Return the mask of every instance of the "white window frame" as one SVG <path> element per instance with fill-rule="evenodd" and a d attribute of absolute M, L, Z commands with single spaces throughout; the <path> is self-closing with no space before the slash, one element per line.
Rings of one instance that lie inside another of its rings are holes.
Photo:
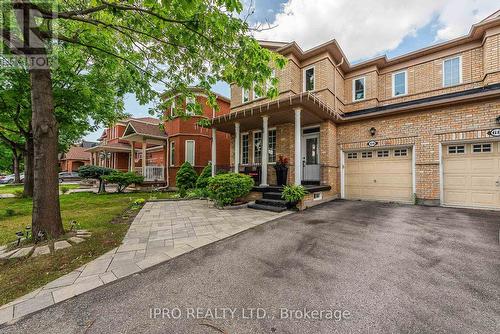
<path fill-rule="evenodd" d="M 471 153 L 476 154 L 493 153 L 494 149 L 494 147 L 493 143 L 487 142 L 485 143 L 475 143 L 471 144 Z M 477 152 L 474 151 L 474 146 L 477 146 L 475 145 L 480 145 L 480 147 L 481 151 Z M 490 151 L 483 151 L 484 147 L 484 145 L 490 145 Z"/>
<path fill-rule="evenodd" d="M 184 161 L 187 162 L 188 162 L 193 166 L 195 166 L 196 161 L 195 148 L 195 140 L 185 140 L 185 157 Z M 192 142 L 193 144 L 193 162 L 192 162 L 187 159 L 188 157 L 188 149 L 187 151 L 188 146 L 188 142 Z"/>
<path fill-rule="evenodd" d="M 261 133 L 261 146 L 262 146 L 263 143 L 262 142 L 263 139 L 262 134 L 262 130 L 256 130 L 252 132 L 252 152 L 253 150 L 252 159 L 252 163 L 255 164 L 256 164 L 256 158 L 255 160 L 256 155 L 255 144 L 255 134 L 257 133 Z M 261 150 L 261 151 L 265 148 L 261 147 Z M 262 163 L 262 162 L 263 161 L 259 162 Z"/>
<path fill-rule="evenodd" d="M 442 87 L 444 88 L 453 87 L 459 85 L 463 83 L 462 72 L 462 55 L 457 55 L 443 59 L 442 66 Z M 445 63 L 446 61 L 455 59 L 458 58 L 459 60 L 459 82 L 455 84 L 445 85 Z"/>
<path fill-rule="evenodd" d="M 247 103 L 251 101 L 250 96 L 250 90 L 245 88 L 242 88 L 242 103 Z M 248 94 L 248 99 L 246 102 L 245 99 L 245 90 Z"/>
<path fill-rule="evenodd" d="M 399 97 L 404 96 L 408 94 L 408 73 L 406 69 L 393 73 L 392 76 L 392 97 Z M 396 89 L 395 84 L 396 84 L 395 79 L 396 75 L 400 74 L 403 73 L 405 74 L 405 88 L 404 93 L 398 95 L 394 94 L 396 93 L 395 90 Z"/>
<path fill-rule="evenodd" d="M 245 132 L 240 134 L 240 161 L 242 165 L 248 165 L 250 162 L 250 158 L 249 154 L 250 148 L 250 137 L 249 132 Z M 247 135 L 247 161 L 245 164 L 243 161 L 243 136 Z"/>
<path fill-rule="evenodd" d="M 303 69 L 303 92 L 308 92 L 307 88 L 306 90 L 306 71 L 313 69 L 313 89 L 308 91 L 311 91 L 312 92 L 316 90 L 316 76 L 315 65 L 311 65 Z"/>
<path fill-rule="evenodd" d="M 196 96 L 193 97 L 186 97 L 185 102 L 186 107 L 185 112 L 186 110 L 186 115 L 190 116 L 194 116 L 196 114 L 187 110 L 187 106 L 189 103 L 194 104 L 196 104 Z"/>
<path fill-rule="evenodd" d="M 252 91 L 253 95 L 253 100 L 261 99 L 264 96 L 258 96 L 255 90 L 255 83 L 253 83 L 252 87 L 253 87 Z"/>
<path fill-rule="evenodd" d="M 271 164 L 275 164 L 277 159 L 276 148 L 277 150 L 277 132 L 276 127 L 274 127 L 268 129 L 268 139 L 270 139 L 271 138 L 270 133 L 271 131 L 275 131 L 275 148 L 274 146 L 275 154 L 275 160 L 273 161 L 271 161 L 271 156 L 268 152 L 268 163 Z M 269 150 L 271 142 L 272 141 L 268 140 L 268 146 L 269 144 L 268 150 Z"/>
<path fill-rule="evenodd" d="M 170 116 L 173 117 L 174 117 L 174 110 L 176 106 L 175 99 L 174 97 L 172 100 L 172 102 L 170 108 Z"/>
<path fill-rule="evenodd" d="M 169 146 L 169 165 L 173 167 L 175 164 L 175 141 L 171 140 Z"/>
<path fill-rule="evenodd" d="M 352 94 L 353 102 L 355 102 L 362 101 L 366 99 L 366 77 L 364 76 L 361 77 L 353 78 L 352 83 Z M 356 99 L 355 88 L 355 84 L 357 80 L 363 80 L 363 98 L 360 99 Z"/>

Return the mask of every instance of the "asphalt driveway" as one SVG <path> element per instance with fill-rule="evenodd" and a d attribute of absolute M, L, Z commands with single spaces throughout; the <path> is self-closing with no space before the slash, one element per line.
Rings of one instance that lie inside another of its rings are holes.
<path fill-rule="evenodd" d="M 500 248 L 499 244 L 500 212 L 425 207 L 364 202 L 334 201 L 257 227 L 230 238 L 188 253 L 140 274 L 112 283 L 29 316 L 10 326 L 0 328 L 1 333 L 39 332 L 54 333 L 296 333 L 500 333 Z"/>

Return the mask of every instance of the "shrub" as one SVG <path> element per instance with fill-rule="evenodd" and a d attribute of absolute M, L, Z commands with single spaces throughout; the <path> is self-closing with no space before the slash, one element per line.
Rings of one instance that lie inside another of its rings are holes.
<path fill-rule="evenodd" d="M 233 203 L 237 198 L 241 198 L 247 195 L 253 187 L 254 183 L 253 179 L 247 175 L 231 173 L 223 174 L 217 175 L 209 179 L 207 188 L 209 197 L 214 200 L 216 205 L 220 207 Z"/>
<path fill-rule="evenodd" d="M 122 193 L 129 185 L 134 184 L 142 183 L 144 181 L 144 177 L 133 172 L 126 172 L 126 173 L 118 171 L 113 171 L 111 174 L 101 177 L 106 181 L 117 185 L 117 192 Z"/>
<path fill-rule="evenodd" d="M 176 178 L 176 185 L 179 190 L 181 194 L 185 195 L 186 191 L 190 189 L 194 189 L 195 187 L 198 176 L 196 172 L 189 162 L 185 162 L 180 168 L 177 173 Z"/>
<path fill-rule="evenodd" d="M 309 193 L 307 191 L 303 186 L 299 185 L 285 185 L 282 192 L 282 197 L 286 202 L 293 203 L 299 202 L 301 200 Z"/>
<path fill-rule="evenodd" d="M 208 164 L 203 170 L 199 176 L 196 182 L 196 188 L 199 189 L 206 189 L 206 188 L 208 185 L 208 181 L 211 176 L 211 171 L 212 167 L 211 164 Z"/>
<path fill-rule="evenodd" d="M 18 190 L 20 189 L 14 191 L 14 195 L 15 197 L 20 199 L 22 198 L 26 198 L 26 197 L 23 190 Z"/>
<path fill-rule="evenodd" d="M 62 186 L 61 188 L 61 192 L 64 194 L 68 193 L 70 189 L 70 188 L 66 186 Z"/>
<path fill-rule="evenodd" d="M 15 215 L 16 215 L 16 211 L 13 209 L 8 208 L 8 209 L 5 210 L 5 216 L 7 217 L 11 217 Z"/>
<path fill-rule="evenodd" d="M 103 177 L 112 173 L 114 170 L 109 168 L 96 166 L 92 165 L 87 165 L 79 168 L 78 172 L 80 177 L 86 179 L 97 179 L 99 182 L 99 193 L 104 193 L 105 191 L 105 186 L 104 182 Z"/>

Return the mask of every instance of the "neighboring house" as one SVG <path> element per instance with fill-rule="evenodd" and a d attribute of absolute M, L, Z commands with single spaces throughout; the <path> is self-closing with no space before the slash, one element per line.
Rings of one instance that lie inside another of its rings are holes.
<path fill-rule="evenodd" d="M 427 203 L 453 206 L 500 209 L 500 78 L 500 11 L 473 26 L 468 35 L 391 59 L 383 56 L 351 65 L 335 39 L 304 52 L 296 43 L 262 42 L 263 46 L 283 55 L 288 59 L 286 68 L 274 71 L 279 80 L 279 99 L 271 101 L 235 85 L 231 85 L 231 113 L 227 116 L 218 116 L 213 121 L 213 128 L 231 134 L 231 164 L 236 171 L 245 172 L 252 167 L 265 165 L 258 182 L 264 187 L 254 190 L 265 191 L 267 185 L 275 184 L 276 180 L 272 166 L 280 154 L 290 159 L 289 183 L 325 186 L 313 188 L 307 199 L 309 205 L 334 197 L 353 199 Z"/>
<path fill-rule="evenodd" d="M 206 104 L 207 98 L 200 89 L 192 88 L 198 103 L 202 106 L 203 114 L 186 119 L 175 118 L 164 121 L 151 117 L 139 118 L 129 118 L 118 122 L 105 130 L 99 140 L 100 144 L 87 150 L 91 153 L 93 164 L 123 171 L 134 171 L 143 175 L 148 183 L 166 184 L 174 187 L 177 170 L 187 160 L 194 166 L 198 173 L 211 161 L 211 153 L 212 132 L 195 124 L 201 117 L 211 119 L 215 116 L 215 111 Z M 229 135 L 217 132 L 216 139 L 220 148 L 217 161 L 221 168 L 229 168 Z M 217 102 L 220 108 L 218 115 L 229 113 L 229 99 L 217 94 Z"/>
<path fill-rule="evenodd" d="M 98 144 L 84 141 L 77 146 L 71 146 L 67 152 L 60 155 L 59 164 L 60 162 L 60 170 L 64 172 L 77 172 L 80 167 L 91 163 L 91 154 L 85 150 L 93 145 Z"/>

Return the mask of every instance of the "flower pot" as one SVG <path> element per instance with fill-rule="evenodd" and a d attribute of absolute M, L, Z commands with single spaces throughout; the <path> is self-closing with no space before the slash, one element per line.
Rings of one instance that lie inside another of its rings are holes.
<path fill-rule="evenodd" d="M 277 184 L 278 186 L 282 186 L 287 184 L 288 167 L 287 166 L 277 165 L 275 168 Z"/>

